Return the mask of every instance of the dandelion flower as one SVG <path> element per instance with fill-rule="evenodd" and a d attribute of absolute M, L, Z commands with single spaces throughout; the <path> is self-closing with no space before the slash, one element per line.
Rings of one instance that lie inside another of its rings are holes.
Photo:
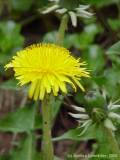
<path fill-rule="evenodd" d="M 16 79 L 18 79 L 21 86 L 30 83 L 29 96 L 29 97 L 34 99 L 35 100 L 39 100 L 37 99 L 43 100 L 45 95 L 48 94 L 53 93 L 55 97 L 56 96 L 57 96 L 60 89 L 63 93 L 67 93 L 67 84 L 71 85 L 74 89 L 76 92 L 76 86 L 79 86 L 84 92 L 84 89 L 79 81 L 80 81 L 81 77 L 89 77 L 89 72 L 84 68 L 85 64 L 85 62 L 81 62 L 80 58 L 77 59 L 72 56 L 70 52 L 66 49 L 60 46 L 58 46 L 54 44 L 35 44 L 37 45 L 32 45 L 22 50 L 17 52 L 17 55 L 13 56 L 13 60 L 4 67 L 7 69 L 12 67 L 14 70 Z"/>

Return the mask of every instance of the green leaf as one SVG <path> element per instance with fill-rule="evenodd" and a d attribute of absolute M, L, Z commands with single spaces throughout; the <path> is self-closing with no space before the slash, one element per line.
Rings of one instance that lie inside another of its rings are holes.
<path fill-rule="evenodd" d="M 18 146 L 19 147 L 16 147 L 13 149 L 12 150 L 9 154 L 7 154 L 0 156 L 0 160 L 38 160 L 42 159 L 42 157 L 40 151 L 39 154 L 36 150 L 35 141 L 36 141 L 34 135 L 32 133 L 28 133 L 30 134 L 26 134 L 28 135 L 26 136 L 18 143 L 17 142 Z"/>
<path fill-rule="evenodd" d="M 31 133 L 29 133 L 27 137 L 24 141 L 21 147 L 22 148 L 17 149 L 17 151 L 14 151 L 12 157 L 12 159 L 10 160 L 37 160 L 41 159 L 40 153 L 38 154 L 36 154 L 35 147 L 35 139 Z"/>
<path fill-rule="evenodd" d="M 111 4 L 118 3 L 120 2 L 120 0 L 99 0 L 101 1 L 95 0 L 81 0 L 81 2 L 84 2 L 86 4 L 95 5 L 97 7 L 102 7 L 107 6 Z"/>
<path fill-rule="evenodd" d="M 108 49 L 107 54 L 108 56 L 111 60 L 113 64 L 113 68 L 110 68 L 104 71 L 104 76 L 106 79 L 105 85 L 104 85 L 108 95 L 114 100 L 119 98 L 120 92 L 120 75 L 119 77 L 120 73 L 119 68 L 120 66 L 120 62 L 119 58 L 120 54 L 120 41 L 119 41 L 113 45 Z M 114 93 L 113 91 L 114 89 Z"/>
<path fill-rule="evenodd" d="M 76 33 L 72 34 L 67 34 L 64 39 L 63 46 L 67 48 L 69 48 L 73 46 L 80 49 L 84 49 L 88 47 L 94 40 L 95 36 L 97 33 L 101 33 L 102 32 L 102 28 L 98 25 L 94 24 L 90 24 L 85 27 L 83 32 L 75 34 Z M 43 41 L 45 42 L 56 43 L 57 37 L 57 31 L 51 31 L 53 32 L 48 32 L 48 33 L 44 35 Z"/>
<path fill-rule="evenodd" d="M 100 76 L 98 76 L 92 77 L 92 80 L 100 87 L 101 87 L 105 84 L 106 80 L 106 78 L 102 75 Z"/>
<path fill-rule="evenodd" d="M 104 129 L 103 124 L 99 124 L 100 123 L 96 124 L 92 124 L 91 127 L 90 125 L 84 134 L 80 136 L 79 136 L 82 130 L 80 129 L 82 128 L 77 128 L 70 130 L 62 135 L 62 136 L 55 138 L 52 140 L 56 141 L 68 139 L 79 141 L 83 140 L 87 141 L 85 140 L 89 140 L 93 139 L 97 141 L 97 147 L 95 147 L 95 149 L 94 153 L 97 154 L 111 154 L 111 146 L 108 145 L 108 142 L 106 133 Z M 94 156 L 94 158 L 90 158 L 90 160 L 93 160 L 95 158 L 95 159 L 96 160 L 99 158 L 97 157 L 96 159 Z"/>
<path fill-rule="evenodd" d="M 117 19 L 108 19 L 108 23 L 112 29 L 113 30 L 117 31 L 120 27 L 120 21 Z"/>
<path fill-rule="evenodd" d="M 116 99 L 118 99 L 120 94 L 120 72 L 119 68 L 110 68 L 104 71 L 104 75 L 105 81 L 103 87 L 104 85 L 104 89 L 105 89 L 108 96 L 115 100 Z"/>
<path fill-rule="evenodd" d="M 108 49 L 107 54 L 108 56 L 111 60 L 113 65 L 119 68 L 120 66 L 120 56 L 119 58 L 120 54 L 120 41 L 119 41 L 113 45 Z"/>
<path fill-rule="evenodd" d="M 9 21 L 11 20 L 7 21 L 4 21 L 0 22 L 0 63 L 3 64 L 7 63 L 7 62 L 16 51 L 22 48 L 24 41 L 24 39 L 22 35 L 20 34 L 21 26 L 13 21 Z"/>
<path fill-rule="evenodd" d="M 10 3 L 12 8 L 17 11 L 25 11 L 29 10 L 32 5 L 34 1 L 35 0 L 16 0 L 18 1 L 14 0 L 9 0 L 9 4 Z"/>
<path fill-rule="evenodd" d="M 64 39 L 63 44 L 64 47 L 69 48 L 72 46 L 79 46 L 78 43 L 79 43 L 78 38 L 78 34 L 67 34 Z M 53 32 L 49 32 L 45 34 L 43 38 L 43 42 L 49 43 L 47 42 L 52 43 L 56 43 L 57 37 L 57 33 L 58 35 L 57 31 L 51 31 Z"/>
<path fill-rule="evenodd" d="M 71 34 L 67 36 L 66 36 L 64 44 L 65 43 L 66 45 L 68 40 L 68 45 L 70 42 L 71 46 L 69 47 L 73 46 L 80 49 L 84 49 L 88 48 L 88 46 L 94 42 L 94 39 L 97 33 L 101 33 L 102 31 L 101 27 L 98 25 L 94 24 L 90 24 L 86 26 L 85 27 L 83 31 L 83 32 L 75 34 Z"/>
<path fill-rule="evenodd" d="M 107 138 L 104 134 L 103 140 L 102 138 L 102 142 L 98 142 L 95 149 L 93 156 L 93 158 L 91 154 L 91 158 L 88 159 L 91 160 L 98 160 L 98 156 L 99 158 L 99 160 L 103 160 L 104 157 L 104 160 L 108 160 L 109 155 L 113 155 L 112 154 L 110 150 L 110 146 L 108 144 Z M 117 160 L 113 158 L 112 158 L 112 160 Z M 96 156 L 97 157 L 94 156 L 95 154 Z"/>
<path fill-rule="evenodd" d="M 102 28 L 98 25 L 94 24 L 91 24 L 87 25 L 84 29 L 84 30 L 79 36 L 79 44 L 80 46 L 83 45 L 85 46 L 85 42 L 87 44 L 91 44 L 94 40 L 95 36 L 97 33 L 101 33 L 102 32 Z"/>
<path fill-rule="evenodd" d="M 119 83 L 120 83 L 120 70 L 116 68 L 110 68 L 104 71 L 104 77 L 108 80 L 106 81 L 110 83 L 108 84 L 115 85 Z"/>
<path fill-rule="evenodd" d="M 4 155 L 0 155 L 0 160 L 11 160 L 11 155 L 7 154 L 9 155 L 6 154 L 2 154 Z"/>
<path fill-rule="evenodd" d="M 33 158 L 33 152 L 35 152 L 35 150 L 33 148 L 33 138 L 31 134 L 30 133 L 24 142 L 22 146 L 21 150 L 14 153 L 12 159 L 15 160 L 22 160 L 23 159 L 28 160 L 32 160 Z"/>
<path fill-rule="evenodd" d="M 113 45 L 108 49 L 107 54 L 108 55 L 113 55 L 111 54 L 115 55 L 113 54 L 120 55 L 120 41 L 119 41 Z"/>
<path fill-rule="evenodd" d="M 100 156 L 99 159 L 99 160 L 103 160 L 103 158 L 106 160 L 108 160 L 110 155 L 117 156 L 115 155 L 117 154 L 114 155 L 112 152 L 112 148 L 111 150 L 112 146 L 111 145 L 107 145 L 109 144 L 108 137 L 108 136 L 104 127 L 104 126 L 101 125 L 101 131 L 98 136 L 97 138 L 98 144 L 97 142 L 97 147 L 94 148 L 94 152 L 92 152 L 96 155 L 101 155 L 101 158 Z M 90 160 L 98 160 L 98 158 L 98 157 L 94 157 L 90 158 Z M 110 159 L 112 158 L 112 160 L 116 160 L 116 158 L 112 157 Z M 106 156 L 102 157 L 104 154 Z"/>
<path fill-rule="evenodd" d="M 84 99 L 85 94 L 82 92 L 77 92 L 75 96 L 74 97 L 75 101 L 79 104 L 84 105 L 85 103 L 85 97 Z"/>
<path fill-rule="evenodd" d="M 48 42 L 51 43 L 56 43 L 57 35 L 57 31 L 51 31 L 53 32 L 49 32 L 45 34 L 43 38 L 43 42 L 48 43 Z"/>
<path fill-rule="evenodd" d="M 23 46 L 24 40 L 24 39 L 22 35 L 20 35 L 21 26 L 13 21 L 2 21 L 4 22 L 0 22 L 0 47 L 2 52 L 6 54 L 10 54 L 12 52 L 10 51 L 15 51 L 17 49 L 21 48 L 22 44 Z"/>
<path fill-rule="evenodd" d="M 98 136 L 99 132 L 99 129 L 97 125 L 95 124 L 91 124 L 93 125 L 90 125 L 87 129 L 85 133 L 80 136 L 81 132 L 82 132 L 83 128 L 79 128 L 71 129 L 67 132 L 60 136 L 52 139 L 54 140 L 52 141 L 57 141 L 62 140 L 69 139 L 77 141 L 86 140 L 94 139 Z"/>
<path fill-rule="evenodd" d="M 11 159 L 9 160 L 41 160 L 42 158 L 41 152 L 37 152 L 36 149 L 35 145 L 36 141 L 35 143 L 35 139 L 34 135 L 31 134 L 33 133 L 29 133 L 26 138 L 25 140 L 24 138 L 21 144 L 19 147 L 20 148 L 18 148 L 12 152 Z M 55 156 L 54 160 L 60 160 L 59 158 Z"/>
<path fill-rule="evenodd" d="M 63 99 L 63 98 L 62 96 L 60 100 L 60 96 L 58 100 L 58 97 L 57 99 L 53 98 L 51 101 L 52 117 L 52 119 L 55 119 L 60 109 Z"/>
<path fill-rule="evenodd" d="M 98 91 L 91 91 L 87 92 L 86 96 L 85 94 L 86 105 L 90 110 L 94 108 L 104 108 L 106 104 L 106 101 L 102 94 Z"/>
<path fill-rule="evenodd" d="M 79 48 L 80 47 L 79 42 L 79 38 L 78 34 L 74 34 L 76 33 L 72 34 L 68 34 L 65 36 L 63 45 L 67 48 L 73 47 L 73 46 L 77 48 Z"/>
<path fill-rule="evenodd" d="M 59 5 L 63 8 L 67 8 L 69 10 L 73 10 L 78 7 L 79 3 L 80 5 L 80 0 L 73 0 L 75 1 L 71 0 L 60 0 Z"/>
<path fill-rule="evenodd" d="M 87 63 L 88 65 L 88 67 L 91 71 L 92 72 L 96 74 L 97 73 L 103 70 L 103 68 L 105 64 L 104 52 L 101 47 L 100 47 L 97 45 L 91 45 L 85 52 L 85 54 L 84 52 L 82 56 L 83 58 Z"/>
<path fill-rule="evenodd" d="M 2 89 L 13 90 L 17 90 L 21 89 L 17 86 L 18 82 L 14 79 L 12 79 L 7 81 L 6 81 L 0 84 L 0 88 Z"/>
<path fill-rule="evenodd" d="M 0 120 L 0 131 L 5 132 L 11 132 L 15 133 L 22 132 L 28 132 L 35 129 L 35 125 L 37 122 L 34 121 L 36 121 L 35 117 L 36 111 L 36 105 L 32 105 L 34 106 L 27 106 L 23 108 L 19 108 L 16 112 L 9 113 L 5 118 L 1 119 Z M 38 125 L 36 125 L 38 127 L 36 128 L 41 128 L 41 123 Z"/>
<path fill-rule="evenodd" d="M 49 2 L 47 1 L 49 0 L 41 0 L 39 1 L 35 1 L 35 4 L 34 4 L 36 8 L 40 8 L 39 9 L 47 6 Z"/>

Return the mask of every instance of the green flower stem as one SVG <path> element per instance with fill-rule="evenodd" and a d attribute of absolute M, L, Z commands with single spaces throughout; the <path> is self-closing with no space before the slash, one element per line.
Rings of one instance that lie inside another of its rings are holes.
<path fill-rule="evenodd" d="M 43 139 L 42 144 L 42 158 L 43 156 L 42 160 L 53 160 L 54 158 L 53 147 L 51 135 L 51 125 L 52 127 L 51 122 L 51 106 L 49 105 L 50 101 L 50 97 L 45 97 L 43 101 L 42 102 L 42 110 L 43 126 L 43 137 L 42 141 Z"/>
<path fill-rule="evenodd" d="M 111 129 L 105 128 L 108 139 L 109 143 L 111 147 L 112 153 L 117 155 L 117 156 L 116 160 L 120 160 L 120 152 L 119 147 L 114 134 Z"/>
<path fill-rule="evenodd" d="M 63 16 L 61 20 L 60 26 L 58 31 L 57 44 L 62 45 L 63 45 L 64 36 L 65 34 L 65 30 L 67 29 L 68 19 L 68 15 L 67 14 L 63 15 Z"/>
<path fill-rule="evenodd" d="M 43 133 L 42 148 L 42 160 L 53 160 L 54 158 L 54 153 L 52 141 L 51 132 L 51 126 L 52 128 L 51 119 L 51 109 L 49 105 L 50 99 L 50 97 L 45 97 L 43 101 L 42 102 L 42 109 L 43 125 Z M 68 15 L 66 14 L 62 17 L 61 21 L 60 26 L 58 31 L 57 44 L 62 45 L 63 45 L 64 35 L 65 35 L 65 31 L 67 28 L 68 19 Z"/>

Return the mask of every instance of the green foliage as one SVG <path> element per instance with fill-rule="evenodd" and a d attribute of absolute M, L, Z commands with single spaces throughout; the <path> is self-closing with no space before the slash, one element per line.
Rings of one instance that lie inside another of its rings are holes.
<path fill-rule="evenodd" d="M 1 22 L 0 25 L 0 38 L 1 36 L 0 43 L 0 47 L 2 51 L 3 52 L 7 54 L 8 54 L 8 50 L 9 52 L 12 48 L 12 50 L 16 48 L 18 48 L 23 45 L 24 40 L 22 36 L 20 34 L 20 29 L 21 29 L 20 25 L 15 23 L 16 22 L 10 21 L 6 21 L 8 22 Z"/>
<path fill-rule="evenodd" d="M 19 0 L 21 1 L 17 0 L 19 1 L 13 0 L 9 0 L 9 2 L 12 8 L 17 11 L 25 11 L 29 10 L 32 5 L 34 1 L 32 0 Z"/>
<path fill-rule="evenodd" d="M 7 21 L 0 22 L 0 63 L 4 64 L 11 56 L 13 54 L 23 46 L 24 40 L 23 36 L 20 33 L 21 27 L 18 23 L 17 25 L 14 21 L 9 21 L 11 20 Z"/>
<path fill-rule="evenodd" d="M 49 32 L 45 34 L 43 38 L 43 42 L 50 43 L 56 43 L 57 35 L 57 31 L 51 31 L 53 32 Z"/>
<path fill-rule="evenodd" d="M 107 52 L 107 55 L 119 55 L 120 53 L 120 41 L 116 43 L 109 48 Z"/>
<path fill-rule="evenodd" d="M 113 30 L 116 31 L 120 28 L 120 21 L 117 20 L 119 19 L 108 19 L 108 23 Z"/>
<path fill-rule="evenodd" d="M 120 41 L 118 41 L 120 37 L 120 0 L 60 0 L 60 6 L 69 10 L 74 10 L 79 4 L 86 4 L 91 6 L 89 10 L 94 14 L 93 18 L 89 19 L 78 20 L 78 24 L 77 28 L 72 28 L 68 22 L 68 29 L 64 38 L 63 43 L 64 47 L 70 49 L 74 55 L 79 57 L 87 62 L 87 67 L 92 77 L 86 80 L 81 79 L 81 84 L 82 82 L 85 88 L 84 93 L 79 90 L 71 97 L 71 102 L 85 108 L 93 123 L 84 130 L 84 127 L 77 127 L 69 130 L 62 135 L 58 137 L 53 138 L 53 142 L 57 141 L 72 140 L 77 142 L 95 140 L 95 144 L 93 144 L 92 153 L 97 154 L 112 154 L 112 148 L 109 143 L 107 134 L 106 134 L 103 122 L 108 116 L 107 106 L 109 102 L 113 102 L 120 99 Z M 0 87 L 1 91 L 6 90 L 10 90 L 19 92 L 22 89 L 17 85 L 17 81 L 8 77 L 12 74 L 10 70 L 5 73 L 3 67 L 12 56 L 25 45 L 28 45 L 28 42 L 36 42 L 35 36 L 42 42 L 57 43 L 58 25 L 58 20 L 62 18 L 56 14 L 51 14 L 43 15 L 38 12 L 39 10 L 43 10 L 54 3 L 47 0 L 41 0 L 37 1 L 31 0 L 10 0 L 0 2 L 0 12 L 1 16 L 0 27 L 0 75 L 1 73 L 0 82 Z M 42 129 L 42 118 L 37 104 L 27 105 L 22 107 L 18 105 L 18 109 L 7 114 L 4 118 L 0 118 L 0 133 L 9 132 L 15 134 L 21 133 L 25 135 L 15 147 L 8 154 L 0 156 L 0 160 L 36 160 L 41 159 L 41 153 L 36 151 L 36 144 L 37 140 L 36 135 L 36 130 Z M 52 123 L 54 129 L 54 123 L 62 105 L 64 108 L 64 96 L 59 96 L 51 100 L 51 104 L 53 124 Z M 113 120 L 118 131 L 114 132 L 118 142 L 120 141 L 119 136 L 120 124 L 120 120 Z M 39 18 L 34 23 L 34 18 L 29 20 L 32 14 Z M 115 113 L 120 114 L 120 107 L 118 106 Z M 90 160 L 96 160 L 99 158 L 90 158 Z M 29 36 L 33 37 L 29 40 Z M 116 104 L 119 105 L 119 100 Z M 59 123 L 62 123 L 61 118 Z M 6 17 L 7 13 L 9 17 Z M 45 30 L 45 33 L 41 32 Z M 55 132 L 53 128 L 53 134 Z M 55 159 L 59 159 L 56 156 Z"/>
<path fill-rule="evenodd" d="M 96 74 L 102 71 L 105 64 L 104 52 L 102 48 L 100 46 L 96 45 L 90 45 L 90 47 L 84 52 L 87 52 L 83 54 L 83 59 L 85 59 L 87 61 L 88 65 L 89 68 L 92 73 L 93 71 L 93 74 Z"/>
<path fill-rule="evenodd" d="M 78 7 L 79 3 L 80 5 L 80 0 L 73 0 L 75 1 L 71 0 L 61 0 L 59 3 L 62 8 L 67 8 L 69 10 L 73 10 Z"/>
<path fill-rule="evenodd" d="M 107 137 L 105 130 L 102 125 L 93 124 L 91 125 L 87 128 L 86 132 L 84 132 L 81 136 L 80 133 L 82 132 L 82 128 L 78 128 L 72 129 L 62 135 L 58 137 L 53 139 L 53 141 L 58 141 L 62 140 L 69 139 L 76 141 L 83 141 L 92 140 L 92 139 L 96 140 L 96 147 L 93 149 L 95 149 L 95 153 L 96 155 L 99 154 L 104 154 L 109 155 L 110 152 L 111 154 L 111 147 L 107 144 L 109 143 Z M 90 160 L 94 159 L 95 158 L 90 158 Z"/>
<path fill-rule="evenodd" d="M 24 132 L 29 132 L 36 129 L 37 128 L 41 128 L 41 120 L 39 115 L 39 118 L 37 118 L 36 113 L 36 105 L 33 106 L 27 106 L 23 108 L 18 109 L 16 112 L 9 113 L 5 118 L 1 119 L 0 120 L 0 131 L 5 132 L 11 132 L 15 133 Z M 27 114 L 27 118 L 26 116 Z"/>
<path fill-rule="evenodd" d="M 86 104 L 89 108 L 93 108 L 95 106 L 99 108 L 101 108 L 105 106 L 106 102 L 106 101 L 102 95 L 97 91 L 89 91 L 85 96 Z"/>
<path fill-rule="evenodd" d="M 48 0 L 43 0 L 39 1 L 36 1 L 34 5 L 38 8 L 41 8 L 45 6 L 49 3 Z"/>
<path fill-rule="evenodd" d="M 27 137 L 22 143 L 18 150 L 14 151 L 11 157 L 12 157 L 12 160 L 23 160 L 21 159 L 29 160 L 34 160 L 32 159 L 37 160 L 41 159 L 41 158 L 40 154 L 37 154 L 35 148 L 35 139 L 32 134 L 33 133 L 29 133 Z"/>
<path fill-rule="evenodd" d="M 120 83 L 119 85 L 120 81 L 119 78 L 120 72 L 118 68 L 111 68 L 113 69 L 109 69 L 105 71 L 104 75 L 106 79 L 105 84 L 105 88 L 107 92 L 108 95 L 113 99 L 119 99 L 120 91 Z M 112 91 L 115 90 L 114 92 Z"/>
<path fill-rule="evenodd" d="M 61 105 L 63 101 L 63 97 L 59 97 L 59 99 L 54 99 L 56 98 L 51 99 L 51 103 L 52 115 L 52 116 L 53 121 L 56 117 L 60 109 Z"/>
<path fill-rule="evenodd" d="M 63 47 L 69 48 L 73 46 L 80 49 L 84 49 L 88 48 L 88 47 L 92 42 L 93 44 L 94 39 L 97 34 L 102 32 L 102 27 L 101 29 L 100 25 L 92 24 L 90 24 L 84 28 L 83 32 L 71 34 L 67 34 L 64 39 L 63 45 L 65 46 Z M 46 33 L 43 39 L 44 42 L 56 43 L 57 37 L 57 32 L 55 31 L 51 31 L 53 32 Z"/>
<path fill-rule="evenodd" d="M 20 90 L 20 86 L 19 88 L 18 83 L 15 79 L 11 79 L 7 81 L 6 81 L 2 83 L 1 82 L 0 88 L 6 90 L 4 89 L 9 90 Z"/>
<path fill-rule="evenodd" d="M 72 129 L 62 135 L 58 137 L 53 139 L 53 141 L 58 141 L 62 140 L 69 139 L 77 141 L 86 140 L 95 139 L 97 135 L 97 133 L 95 133 L 100 131 L 96 130 L 97 126 L 96 128 L 96 124 L 94 124 L 88 127 L 86 132 L 84 134 L 80 135 L 80 134 L 82 130 L 82 128 L 78 128 Z"/>
<path fill-rule="evenodd" d="M 97 7 L 102 7 L 110 5 L 115 3 L 119 3 L 120 1 L 120 0 L 106 0 L 108 1 L 103 0 L 97 1 L 99 0 L 82 0 L 82 2 L 87 3 L 88 5 L 88 3 L 92 5 L 95 5 Z"/>

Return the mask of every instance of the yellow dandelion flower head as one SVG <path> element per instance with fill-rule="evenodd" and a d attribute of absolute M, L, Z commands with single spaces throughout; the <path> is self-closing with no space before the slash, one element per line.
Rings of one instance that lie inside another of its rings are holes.
<path fill-rule="evenodd" d="M 22 50 L 17 52 L 17 55 L 13 57 L 12 61 L 5 66 L 6 69 L 12 67 L 14 70 L 16 79 L 18 79 L 21 86 L 22 85 L 29 83 L 31 83 L 29 91 L 29 97 L 34 99 L 35 100 L 41 99 L 42 100 L 44 98 L 45 94 L 49 94 L 52 92 L 56 97 L 58 94 L 59 90 L 60 90 L 65 93 L 67 93 L 67 90 L 66 85 L 68 84 L 72 86 L 75 90 L 76 92 L 76 86 L 79 86 L 84 92 L 84 89 L 79 81 L 82 77 L 89 77 L 89 72 L 84 68 L 85 62 L 81 62 L 80 58 L 77 59 L 73 57 L 69 51 L 63 47 L 53 44 L 41 44 L 43 43 L 39 44 L 33 45 Z"/>

